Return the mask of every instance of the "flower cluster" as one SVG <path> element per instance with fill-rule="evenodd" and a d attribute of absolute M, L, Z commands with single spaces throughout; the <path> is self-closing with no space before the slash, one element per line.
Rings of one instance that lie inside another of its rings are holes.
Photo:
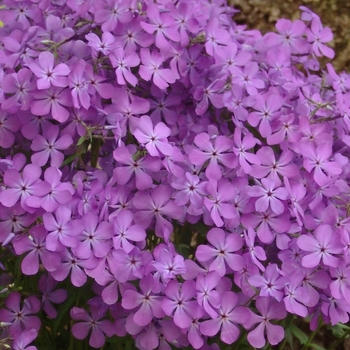
<path fill-rule="evenodd" d="M 329 62 L 324 70 L 317 59 L 322 56 L 333 58 L 335 52 L 326 44 L 333 39 L 329 28 L 324 28 L 318 16 L 302 6 L 300 21 L 278 20 L 275 33 L 263 34 L 236 24 L 232 18 L 236 11 L 221 0 L 208 1 L 90 0 L 5 0 L 0 19 L 5 24 L 0 30 L 0 235 L 3 274 L 0 280 L 8 296 L 0 312 L 0 321 L 13 349 L 36 349 L 31 343 L 57 316 L 56 304 L 66 302 L 71 314 L 59 317 L 59 323 L 76 321 L 70 329 L 76 339 L 85 339 L 89 334 L 89 347 L 102 347 L 107 337 L 131 335 L 140 350 L 180 348 L 217 349 L 220 343 L 235 344 L 244 328 L 250 345 L 257 348 L 278 344 L 284 337 L 284 328 L 276 323 L 290 314 L 311 318 L 311 328 L 317 328 L 319 317 L 332 325 L 349 320 L 350 304 L 350 163 L 350 74 L 337 74 Z M 80 292 L 69 294 L 85 285 L 86 301 Z M 32 283 L 28 291 L 21 274 Z M 41 310 L 45 317 L 34 316 Z"/>

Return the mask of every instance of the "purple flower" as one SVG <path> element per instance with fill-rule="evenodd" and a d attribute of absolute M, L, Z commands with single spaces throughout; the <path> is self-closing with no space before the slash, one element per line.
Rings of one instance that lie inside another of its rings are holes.
<path fill-rule="evenodd" d="M 38 331 L 36 329 L 32 328 L 30 329 L 26 329 L 22 331 L 20 335 L 16 336 L 12 345 L 12 349 L 15 350 L 38 350 L 37 347 L 33 346 L 28 346 L 30 343 L 36 339 L 38 335 Z"/>
<path fill-rule="evenodd" d="M 37 89 L 41 90 L 50 88 L 51 84 L 58 87 L 64 87 L 68 85 L 68 81 L 66 77 L 70 72 L 69 67 L 65 64 L 61 63 L 54 67 L 54 55 L 50 52 L 41 52 L 38 57 L 38 62 L 34 62 L 28 63 L 28 66 L 38 79 L 37 82 Z"/>
<path fill-rule="evenodd" d="M 39 180 L 41 173 L 41 169 L 37 166 L 33 164 L 27 164 L 23 170 L 22 176 L 18 171 L 14 169 L 9 169 L 5 171 L 4 178 L 4 182 L 8 187 L 0 192 L 0 201 L 3 205 L 7 207 L 11 207 L 16 204 L 19 199 L 22 207 L 29 212 L 33 212 L 35 211 L 26 204 L 26 199 L 32 195 L 39 196 L 43 196 L 50 192 L 50 186 L 48 182 Z"/>
<path fill-rule="evenodd" d="M 113 67 L 117 69 L 115 71 L 117 78 L 117 80 L 120 85 L 125 85 L 126 81 L 133 86 L 137 85 L 138 81 L 137 77 L 131 72 L 130 67 L 135 67 L 140 64 L 140 60 L 139 56 L 135 52 L 129 53 L 125 52 L 123 48 L 115 48 L 109 56 Z"/>
<path fill-rule="evenodd" d="M 263 348 L 266 342 L 265 335 L 266 330 L 267 340 L 271 345 L 275 345 L 282 341 L 284 337 L 284 331 L 283 327 L 279 325 L 275 325 L 270 322 L 272 320 L 280 320 L 284 319 L 287 315 L 283 302 L 277 302 L 275 299 L 266 297 L 259 297 L 256 302 L 256 307 L 261 314 L 261 316 L 251 313 L 251 316 L 247 326 L 246 324 L 245 326 L 250 329 L 249 325 L 253 325 L 259 323 L 257 327 L 253 330 L 249 332 L 247 338 L 250 344 L 257 348 Z"/>
<path fill-rule="evenodd" d="M 107 319 L 100 320 L 104 317 L 105 313 L 103 309 L 91 306 L 90 305 L 91 316 L 83 309 L 75 307 L 71 308 L 70 314 L 73 320 L 83 321 L 76 323 L 72 326 L 72 332 L 74 336 L 78 339 L 82 339 L 86 338 L 91 328 L 91 334 L 89 340 L 89 345 L 94 348 L 99 348 L 103 346 L 105 342 L 105 337 L 111 337 L 115 332 L 113 324 Z"/>
<path fill-rule="evenodd" d="M 250 317 L 250 313 L 247 308 L 241 306 L 237 306 L 238 302 L 238 296 L 233 292 L 229 291 L 222 294 L 221 299 L 221 305 L 218 312 L 218 316 L 212 320 L 204 321 L 200 326 L 200 331 L 205 335 L 209 336 L 213 336 L 217 334 L 221 328 L 220 338 L 223 342 L 227 344 L 231 344 L 235 342 L 239 337 L 240 331 L 236 324 L 244 324 L 249 321 Z"/>
<path fill-rule="evenodd" d="M 162 54 L 156 51 L 149 52 L 150 50 L 143 47 L 140 51 L 141 60 L 142 64 L 139 69 L 139 74 L 144 80 L 149 81 L 153 76 L 153 81 L 156 86 L 163 90 L 165 90 L 169 85 L 169 83 L 174 83 L 176 79 L 175 75 L 171 69 L 165 68 L 161 68 L 164 61 L 164 58 Z"/>
<path fill-rule="evenodd" d="M 219 283 L 221 278 L 217 271 L 212 271 L 205 275 L 201 273 L 197 276 L 196 280 L 196 284 L 197 296 L 196 298 L 199 305 L 203 307 L 204 310 L 208 313 L 211 318 L 216 318 L 218 314 L 215 309 L 219 309 L 221 302 L 221 296 L 219 292 L 215 289 Z"/>
<path fill-rule="evenodd" d="M 273 212 L 278 215 L 282 214 L 285 209 L 283 202 L 280 200 L 286 200 L 288 197 L 288 193 L 284 187 L 277 187 L 275 181 L 271 180 L 267 178 L 263 178 L 261 181 L 261 186 L 256 186 L 258 185 L 253 186 L 248 190 L 248 194 L 253 197 L 258 197 L 258 199 L 255 203 L 255 207 L 256 211 L 261 212 L 268 211 L 266 210 L 270 207 Z"/>
<path fill-rule="evenodd" d="M 282 289 L 289 283 L 289 279 L 286 277 L 281 275 L 281 270 L 279 270 L 276 264 L 269 264 L 264 272 L 264 276 L 259 275 L 255 275 L 251 276 L 248 280 L 251 285 L 255 287 L 259 288 L 260 292 L 259 295 L 265 297 L 274 297 L 277 301 L 281 301 L 284 295 Z"/>
<path fill-rule="evenodd" d="M 328 225 L 324 224 L 320 224 L 316 229 L 313 235 L 308 235 L 304 234 L 299 237 L 297 243 L 300 249 L 310 253 L 302 258 L 302 266 L 311 268 L 315 267 L 319 264 L 321 260 L 326 266 L 330 266 L 336 268 L 340 262 L 339 258 L 332 255 L 335 254 L 340 254 L 342 251 L 342 245 L 339 239 L 334 236 L 332 228 Z"/>
<path fill-rule="evenodd" d="M 48 316 L 53 319 L 57 317 L 57 311 L 51 303 L 59 304 L 64 302 L 67 299 L 68 295 L 67 291 L 63 289 L 58 289 L 54 291 L 53 289 L 57 286 L 57 282 L 49 275 L 42 275 L 42 277 L 40 278 L 38 286 L 40 291 L 42 292 L 42 307 Z"/>
<path fill-rule="evenodd" d="M 29 251 L 22 261 L 21 266 L 22 272 L 26 275 L 35 275 L 39 270 L 39 258 L 45 269 L 50 272 L 56 270 L 56 269 L 60 263 L 60 257 L 56 253 L 48 251 L 45 246 L 45 241 L 47 234 L 47 232 L 43 226 L 35 226 L 29 230 L 29 236 L 25 235 L 17 236 L 13 243 L 14 249 L 17 255 L 20 255 L 24 253 Z"/>
<path fill-rule="evenodd" d="M 243 266 L 243 258 L 238 254 L 233 254 L 243 246 L 243 239 L 238 235 L 233 233 L 226 235 L 222 229 L 214 228 L 207 233 L 207 239 L 212 246 L 206 245 L 199 245 L 196 252 L 196 258 L 202 262 L 210 261 L 209 271 L 217 271 L 222 278 L 226 273 L 226 264 L 234 271 L 239 271 Z"/>
<path fill-rule="evenodd" d="M 133 316 L 133 320 L 137 325 L 142 326 L 146 326 L 152 321 L 153 317 L 161 318 L 165 316 L 165 315 L 162 309 L 162 297 L 153 294 L 152 292 L 155 283 L 153 275 L 151 274 L 140 280 L 140 287 L 142 294 L 136 292 L 132 290 L 126 290 L 123 295 L 122 302 L 122 307 L 128 310 L 135 309 L 139 306 L 141 307 L 135 312 Z"/>
<path fill-rule="evenodd" d="M 194 281 L 186 281 L 180 285 L 176 280 L 171 280 L 166 287 L 164 292 L 165 296 L 162 302 L 162 307 L 166 315 L 171 316 L 173 313 L 173 319 L 175 324 L 179 327 L 183 329 L 190 327 L 192 320 L 190 316 L 194 311 L 192 311 L 199 307 L 197 303 L 193 299 L 196 293 Z"/>
<path fill-rule="evenodd" d="M 141 27 L 148 33 L 153 34 L 155 33 L 155 42 L 157 47 L 162 50 L 167 49 L 171 45 L 166 38 L 176 42 L 180 41 L 180 36 L 179 32 L 173 27 L 174 21 L 172 17 L 169 13 L 160 13 L 157 4 L 149 4 L 147 8 L 147 15 L 150 23 L 142 21 L 140 23 Z"/>
<path fill-rule="evenodd" d="M 319 18 L 313 18 L 311 22 L 311 27 L 305 31 L 308 39 L 308 40 L 312 45 L 312 49 L 316 56 L 325 56 L 332 59 L 335 55 L 333 50 L 325 45 L 323 44 L 333 40 L 333 35 L 330 28 L 323 28 L 323 27 Z"/>
<path fill-rule="evenodd" d="M 115 249 L 123 249 L 128 254 L 135 246 L 130 242 L 143 242 L 146 237 L 146 233 L 144 229 L 141 225 L 132 224 L 133 220 L 133 215 L 131 211 L 125 210 L 118 213 L 119 214 L 112 219 L 114 237 L 113 238 L 113 245 Z"/>
<path fill-rule="evenodd" d="M 21 295 L 17 292 L 12 292 L 7 298 L 5 302 L 7 309 L 0 309 L 0 322 L 10 323 L 10 334 L 15 337 L 19 336 L 27 329 L 33 329 L 37 332 L 40 328 L 41 323 L 39 317 L 32 315 L 40 311 L 40 301 L 34 296 L 30 296 L 23 301 L 23 306 L 20 305 L 21 301 Z"/>
<path fill-rule="evenodd" d="M 167 155 L 171 155 L 173 151 L 172 146 L 167 142 L 167 138 L 170 134 L 170 130 L 163 122 L 157 123 L 153 129 L 153 122 L 147 115 L 143 115 L 140 119 L 136 130 L 134 130 L 134 135 L 138 141 L 146 147 L 151 156 L 158 156 L 158 157 L 162 154 Z"/>
<path fill-rule="evenodd" d="M 78 241 L 77 245 L 72 249 L 73 253 L 78 257 L 82 259 L 88 259 L 93 255 L 98 258 L 102 258 L 110 251 L 112 244 L 113 230 L 112 226 L 109 222 L 103 221 L 99 222 L 98 216 L 94 213 L 90 213 L 83 216 L 82 220 L 83 224 L 83 229 L 77 237 Z"/>
<path fill-rule="evenodd" d="M 237 191 L 231 183 L 226 179 L 221 179 L 217 181 L 212 180 L 207 183 L 207 195 L 204 199 L 204 204 L 206 209 L 210 212 L 210 216 L 216 226 L 221 227 L 225 224 L 221 217 L 228 219 L 233 219 L 236 217 L 236 213 L 234 211 L 230 202 L 236 195 Z"/>

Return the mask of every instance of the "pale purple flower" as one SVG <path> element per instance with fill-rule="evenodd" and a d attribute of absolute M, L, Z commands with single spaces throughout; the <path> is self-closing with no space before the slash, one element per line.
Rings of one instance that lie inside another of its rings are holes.
<path fill-rule="evenodd" d="M 284 205 L 282 201 L 288 199 L 288 194 L 287 190 L 283 187 L 277 187 L 275 181 L 264 177 L 261 181 L 261 185 L 254 185 L 248 189 L 248 194 L 253 197 L 259 197 L 255 203 L 255 207 L 256 211 L 261 212 L 265 212 L 270 207 L 273 212 L 278 215 L 282 214 L 285 209 Z"/>
<path fill-rule="evenodd" d="M 196 281 L 196 286 L 197 294 L 196 298 L 199 305 L 203 307 L 204 310 L 208 313 L 211 318 L 216 318 L 218 314 L 215 309 L 219 309 L 221 302 L 221 296 L 219 292 L 215 289 L 219 283 L 221 278 L 218 272 L 214 270 L 209 272 L 205 275 L 202 273 L 198 274 Z"/>
<path fill-rule="evenodd" d="M 231 344 L 235 342 L 239 337 L 240 331 L 237 324 L 245 324 L 251 318 L 250 313 L 247 308 L 242 306 L 238 306 L 238 296 L 233 292 L 229 291 L 222 294 L 221 299 L 221 305 L 218 311 L 218 316 L 212 320 L 204 321 L 200 326 L 200 330 L 203 334 L 211 337 L 217 334 L 221 329 L 220 338 L 223 342 L 227 344 Z"/>
<path fill-rule="evenodd" d="M 282 291 L 285 286 L 289 283 L 289 279 L 281 274 L 281 270 L 279 270 L 276 264 L 271 264 L 267 266 L 263 276 L 257 274 L 249 277 L 248 282 L 253 286 L 259 289 L 259 295 L 263 297 L 274 297 L 277 301 L 281 301 L 284 295 Z"/>
<path fill-rule="evenodd" d="M 312 46 L 312 49 L 316 56 L 325 56 L 332 59 L 335 55 L 333 50 L 325 45 L 324 44 L 333 40 L 333 35 L 331 29 L 327 27 L 323 28 L 322 24 L 319 18 L 313 18 L 311 22 L 311 27 L 305 31 L 308 39 Z"/>
<path fill-rule="evenodd" d="M 315 267 L 319 264 L 321 260 L 327 266 L 336 268 L 340 262 L 339 258 L 335 257 L 334 254 L 340 254 L 342 251 L 342 245 L 339 238 L 335 237 L 332 229 L 329 225 L 325 224 L 320 224 L 314 232 L 314 235 L 310 235 L 304 234 L 299 237 L 297 243 L 300 249 L 310 253 L 302 258 L 302 265 L 305 267 Z"/>
<path fill-rule="evenodd" d="M 162 301 L 162 307 L 166 315 L 173 316 L 174 323 L 179 327 L 185 329 L 191 326 L 192 320 L 190 316 L 199 305 L 193 299 L 196 293 L 195 282 L 191 280 L 190 281 L 186 281 L 181 284 L 175 280 L 171 280 L 166 287 L 164 292 L 165 294 L 164 298 Z"/>
<path fill-rule="evenodd" d="M 105 310 L 92 306 L 90 306 L 91 315 L 87 313 L 84 309 L 75 307 L 71 308 L 70 314 L 73 320 L 82 321 L 75 323 L 72 327 L 72 332 L 75 338 L 79 339 L 83 339 L 87 337 L 91 328 L 91 334 L 89 340 L 89 345 L 94 348 L 99 348 L 103 346 L 105 342 L 105 337 L 111 337 L 115 332 L 112 322 L 107 319 L 102 319 L 105 315 Z"/>
<path fill-rule="evenodd" d="M 140 51 L 141 60 L 142 64 L 139 69 L 139 73 L 142 78 L 147 81 L 151 80 L 153 77 L 153 83 L 158 87 L 164 91 L 170 84 L 175 83 L 176 77 L 172 70 L 168 68 L 161 68 L 164 61 L 164 58 L 162 54 L 156 51 L 149 52 L 150 50 L 143 47 Z"/>
<path fill-rule="evenodd" d="M 14 239 L 13 244 L 14 249 L 17 255 L 20 255 L 24 253 L 30 251 L 24 258 L 21 263 L 21 268 L 22 272 L 26 275 L 35 275 L 39 271 L 39 267 L 40 261 L 46 270 L 50 272 L 54 271 L 59 266 L 60 262 L 60 257 L 57 253 L 49 251 L 46 248 L 45 243 L 47 232 L 44 227 L 39 225 L 31 228 L 28 235 L 24 235 L 18 236 Z"/>
<path fill-rule="evenodd" d="M 251 316 L 248 325 L 244 325 L 248 328 L 250 328 L 249 325 L 253 325 L 259 323 L 257 327 L 253 330 L 248 333 L 247 338 L 249 342 L 253 347 L 260 348 L 264 347 L 266 343 L 265 333 L 266 331 L 267 340 L 271 345 L 275 345 L 282 341 L 284 337 L 284 331 L 283 327 L 279 325 L 275 325 L 270 322 L 272 320 L 280 320 L 284 319 L 287 315 L 283 302 L 277 302 L 275 299 L 267 297 L 259 297 L 256 302 L 256 307 L 262 316 L 251 313 Z"/>
<path fill-rule="evenodd" d="M 167 142 L 167 138 L 170 134 L 170 129 L 162 122 L 156 124 L 154 128 L 152 121 L 149 117 L 145 115 L 139 119 L 139 123 L 136 130 L 134 130 L 134 135 L 138 141 L 146 147 L 151 156 L 160 156 L 161 154 L 168 155 L 172 154 L 173 150 L 172 146 Z"/>
<path fill-rule="evenodd" d="M 113 217 L 112 223 L 113 227 L 113 245 L 115 249 L 123 249 L 127 254 L 134 248 L 134 244 L 131 242 L 143 242 L 146 237 L 146 233 L 144 228 L 140 225 L 136 224 L 132 224 L 133 220 L 133 216 L 132 211 L 124 210 L 119 212 L 117 216 Z"/>
<path fill-rule="evenodd" d="M 153 275 L 151 274 L 140 280 L 140 285 L 141 293 L 131 290 L 126 290 L 123 295 L 122 300 L 122 308 L 129 310 L 133 310 L 139 307 L 139 309 L 134 313 L 133 317 L 133 321 L 140 326 L 146 326 L 152 321 L 153 317 L 162 318 L 165 316 L 164 312 L 162 308 L 162 297 L 151 293 L 155 283 Z"/>
<path fill-rule="evenodd" d="M 53 279 L 51 275 L 42 275 L 39 281 L 38 286 L 39 289 L 42 293 L 42 307 L 48 316 L 53 319 L 57 317 L 57 310 L 53 307 L 52 303 L 59 304 L 63 303 L 67 299 L 68 295 L 67 291 L 64 289 L 60 289 L 54 290 L 58 283 L 58 282 Z"/>
<path fill-rule="evenodd" d="M 37 89 L 41 90 L 50 88 L 51 84 L 58 87 L 64 87 L 68 85 L 67 75 L 70 73 L 70 68 L 66 64 L 60 63 L 54 67 L 54 55 L 50 52 L 46 51 L 39 54 L 37 63 L 34 61 L 28 64 L 28 66 L 38 79 L 37 82 Z"/>
<path fill-rule="evenodd" d="M 208 161 L 210 161 L 206 168 L 205 173 L 208 179 L 213 180 L 219 180 L 222 176 L 222 172 L 220 168 L 219 163 L 223 164 L 225 166 L 230 168 L 234 168 L 237 164 L 237 159 L 231 151 L 233 143 L 230 139 L 225 136 L 219 136 L 211 139 L 209 133 L 201 133 L 194 138 L 194 143 L 198 148 L 194 148 L 190 150 L 189 155 L 190 160 L 194 165 L 201 166 Z"/>
<path fill-rule="evenodd" d="M 221 277 L 225 275 L 227 271 L 227 265 L 234 271 L 239 271 L 243 266 L 243 258 L 238 254 L 233 253 L 242 248 L 243 244 L 243 240 L 239 235 L 234 233 L 226 235 L 226 234 L 222 229 L 214 228 L 207 233 L 207 239 L 212 246 L 206 245 L 199 245 L 196 251 L 196 258 L 201 262 L 210 261 L 209 271 L 217 271 Z"/>
<path fill-rule="evenodd" d="M 217 227 L 222 227 L 224 224 L 222 217 L 225 219 L 234 219 L 237 214 L 233 209 L 233 205 L 230 203 L 237 193 L 236 188 L 226 179 L 221 179 L 217 181 L 212 180 L 207 182 L 207 194 L 204 200 L 204 204 L 206 209 L 210 212 L 210 216 L 213 221 Z"/>
<path fill-rule="evenodd" d="M 40 309 L 40 301 L 34 296 L 30 296 L 23 301 L 23 305 L 21 305 L 21 295 L 17 292 L 11 292 L 6 299 L 5 304 L 7 309 L 4 308 L 0 310 L 0 321 L 6 323 L 10 323 L 10 334 L 15 337 L 19 336 L 23 332 L 27 329 L 35 329 L 37 332 L 40 328 L 41 324 L 39 317 L 32 315 L 38 313 Z"/>
<path fill-rule="evenodd" d="M 77 237 L 84 227 L 81 220 L 72 220 L 72 211 L 66 206 L 62 205 L 57 208 L 54 214 L 49 212 L 43 214 L 43 223 L 48 232 L 46 239 L 46 246 L 48 250 L 53 251 L 61 250 L 62 246 L 69 247 L 75 247 L 78 243 L 78 237 Z"/>
<path fill-rule="evenodd" d="M 116 68 L 115 71 L 117 78 L 118 84 L 123 85 L 127 82 L 133 86 L 137 85 L 138 81 L 137 77 L 132 73 L 130 68 L 138 66 L 140 63 L 140 59 L 138 54 L 134 52 L 128 53 L 122 48 L 117 48 L 109 55 L 113 68 Z"/>
<path fill-rule="evenodd" d="M 17 170 L 13 169 L 9 169 L 5 171 L 4 178 L 4 182 L 7 187 L 0 192 L 0 201 L 3 205 L 7 207 L 11 207 L 19 201 L 23 209 L 24 209 L 31 213 L 35 211 L 26 204 L 26 199 L 32 195 L 42 197 L 40 196 L 44 196 L 50 192 L 51 188 L 50 184 L 48 182 L 40 180 L 41 172 L 41 168 L 38 166 L 33 164 L 29 164 L 24 167 L 22 175 Z"/>
<path fill-rule="evenodd" d="M 180 35 L 173 24 L 174 24 L 174 20 L 172 16 L 168 13 L 160 13 L 157 4 L 149 4 L 147 8 L 147 16 L 150 22 L 149 23 L 142 21 L 140 23 L 141 26 L 147 33 L 155 35 L 155 44 L 159 49 L 164 50 L 168 48 L 172 44 L 166 39 L 176 42 L 180 41 Z"/>

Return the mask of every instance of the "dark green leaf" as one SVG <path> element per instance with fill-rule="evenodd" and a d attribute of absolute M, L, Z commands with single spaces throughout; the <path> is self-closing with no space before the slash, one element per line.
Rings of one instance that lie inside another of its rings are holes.
<path fill-rule="evenodd" d="M 301 344 L 306 344 L 308 341 L 308 337 L 304 332 L 294 325 L 292 324 L 289 328 L 294 336 L 299 340 Z"/>
<path fill-rule="evenodd" d="M 85 138 L 87 137 L 84 136 L 80 137 L 77 143 L 77 146 L 79 146 L 87 139 Z"/>
<path fill-rule="evenodd" d="M 318 344 L 311 343 L 310 345 L 313 349 L 318 350 L 327 350 L 321 346 L 317 345 Z"/>

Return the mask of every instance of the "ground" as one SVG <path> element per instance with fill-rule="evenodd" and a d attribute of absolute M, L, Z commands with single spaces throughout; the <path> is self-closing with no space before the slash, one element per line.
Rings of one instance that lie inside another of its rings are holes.
<path fill-rule="evenodd" d="M 298 19 L 300 15 L 299 6 L 306 6 L 319 15 L 322 20 L 323 25 L 331 28 L 334 35 L 334 40 L 330 43 L 337 55 L 333 61 L 334 68 L 339 72 L 344 70 L 350 72 L 350 0 L 306 0 L 302 1 L 294 0 L 230 0 L 230 3 L 241 12 L 235 15 L 234 20 L 240 24 L 247 24 L 249 29 L 258 29 L 263 33 L 274 30 L 274 25 L 279 18 Z"/>

